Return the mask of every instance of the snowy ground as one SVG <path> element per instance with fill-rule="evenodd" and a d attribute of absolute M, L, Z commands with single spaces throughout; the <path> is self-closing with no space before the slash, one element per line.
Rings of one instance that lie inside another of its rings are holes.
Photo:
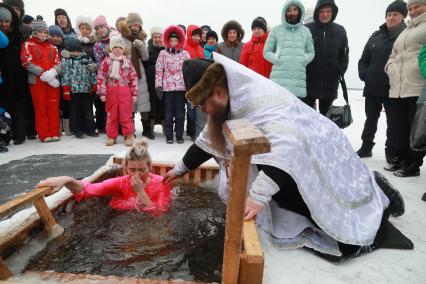
<path fill-rule="evenodd" d="M 373 158 L 363 160 L 371 169 L 383 172 L 392 183 L 399 188 L 405 200 L 406 206 L 406 213 L 400 218 L 391 218 L 392 223 L 413 241 L 415 247 L 414 251 L 389 250 L 383 249 L 338 265 L 331 264 L 303 250 L 285 251 L 276 251 L 262 236 L 262 241 L 266 261 L 264 275 L 264 283 L 409 283 L 426 283 L 426 202 L 421 200 L 421 196 L 426 190 L 426 167 L 421 168 L 421 177 L 405 178 L 398 178 L 391 174 L 382 170 L 385 163 L 384 150 L 385 130 L 384 112 L 380 119 L 376 141 L 376 145 L 373 151 Z M 28 141 L 22 145 L 9 147 L 9 153 L 0 154 L 0 163 L 3 164 L 15 159 L 20 159 L 31 155 L 52 154 L 112 154 L 123 153 L 127 150 L 120 139 L 119 144 L 109 147 L 104 146 L 105 140 L 105 134 L 97 138 L 88 138 L 80 140 L 73 137 L 63 137 L 61 142 L 44 144 L 37 141 Z M 158 161 L 176 162 L 182 157 L 184 152 L 192 143 L 188 138 L 183 144 L 167 145 L 161 131 L 161 127 L 156 126 L 156 139 L 150 143 L 150 150 L 153 160 Z M 360 91 L 350 91 L 350 97 L 354 122 L 349 128 L 344 130 L 356 151 L 362 143 L 360 137 L 365 118 L 364 111 L 364 102 Z M 141 125 L 137 122 L 138 139 L 141 132 Z M 340 98 L 335 104 L 343 104 Z M 8 190 L 4 188 L 0 190 Z"/>

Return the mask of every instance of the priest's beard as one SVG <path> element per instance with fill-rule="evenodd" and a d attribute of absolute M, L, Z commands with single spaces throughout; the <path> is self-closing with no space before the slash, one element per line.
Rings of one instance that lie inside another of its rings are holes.
<path fill-rule="evenodd" d="M 208 114 L 208 136 L 211 142 L 213 148 L 224 156 L 225 156 L 226 143 L 226 139 L 223 133 L 223 127 L 224 123 L 228 118 L 229 110 L 230 108 L 229 103 L 225 106 L 217 106 L 218 111 L 214 114 Z"/>

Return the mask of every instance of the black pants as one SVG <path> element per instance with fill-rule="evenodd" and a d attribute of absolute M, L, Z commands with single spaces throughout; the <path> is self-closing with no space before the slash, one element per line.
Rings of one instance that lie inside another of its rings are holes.
<path fill-rule="evenodd" d="M 101 132 L 105 132 L 106 120 L 106 114 L 105 103 L 100 100 L 99 96 L 95 95 L 94 102 L 95 110 L 96 124 L 96 128 Z"/>
<path fill-rule="evenodd" d="M 416 102 L 418 98 L 416 97 L 411 97 L 407 98 L 402 98 L 390 99 L 391 109 L 390 115 L 392 116 L 391 120 L 395 127 L 395 132 L 397 153 L 400 158 L 406 163 L 410 163 L 416 166 L 420 167 L 423 163 L 423 159 L 425 155 L 425 152 L 416 151 L 412 150 L 409 144 L 409 136 L 411 128 L 417 108 Z"/>
<path fill-rule="evenodd" d="M 318 98 L 319 104 L 319 111 L 321 114 L 325 116 L 328 111 L 334 100 L 334 98 L 320 98 L 319 100 Z M 306 97 L 301 100 L 304 102 L 309 106 L 315 109 L 316 109 L 315 104 L 316 100 L 317 100 L 316 98 Z"/>
<path fill-rule="evenodd" d="M 175 91 L 171 92 L 163 92 L 164 111 L 165 119 L 164 118 L 166 140 L 173 140 L 173 117 L 175 122 L 176 135 L 176 139 L 179 140 L 183 138 L 184 127 L 185 113 L 185 91 Z"/>
<path fill-rule="evenodd" d="M 29 103 L 27 98 L 23 96 L 24 97 L 15 98 L 11 99 L 7 106 L 7 110 L 11 116 L 12 124 L 11 130 L 12 134 L 12 139 L 16 141 L 17 140 L 25 140 L 27 131 L 27 110 L 28 106 L 26 105 Z"/>
<path fill-rule="evenodd" d="M 95 132 L 95 125 L 93 111 L 93 103 L 94 95 L 90 95 L 89 93 L 73 93 L 72 95 L 70 112 L 71 122 L 70 120 L 71 128 L 76 136 L 84 133 L 91 134 Z"/>
<path fill-rule="evenodd" d="M 387 154 L 396 155 L 396 144 L 397 139 L 395 127 L 395 122 L 393 121 L 394 117 L 392 114 L 395 110 L 393 109 L 394 105 L 392 105 L 389 98 L 367 96 L 365 99 L 365 109 L 366 119 L 361 137 L 364 144 L 368 146 L 373 146 L 379 118 L 383 107 L 385 108 L 385 112 L 387 121 L 386 137 L 387 137 L 385 145 Z"/>

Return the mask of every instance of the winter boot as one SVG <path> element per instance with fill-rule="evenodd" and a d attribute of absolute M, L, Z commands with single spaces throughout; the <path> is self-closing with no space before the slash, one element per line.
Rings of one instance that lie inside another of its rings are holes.
<path fill-rule="evenodd" d="M 142 135 L 152 140 L 156 138 L 155 137 L 151 131 L 152 131 L 151 122 L 151 120 L 147 119 L 149 120 L 143 120 L 142 122 L 143 130 Z"/>
<path fill-rule="evenodd" d="M 372 157 L 372 148 L 374 147 L 375 143 L 364 143 L 363 141 L 361 148 L 356 152 L 360 158 L 365 158 Z"/>
<path fill-rule="evenodd" d="M 116 143 L 115 139 L 114 139 L 110 137 L 108 137 L 105 145 L 108 146 L 112 146 Z"/>
<path fill-rule="evenodd" d="M 128 134 L 130 135 L 126 135 L 125 138 L 124 144 L 129 147 L 133 146 L 134 142 L 134 135 L 132 134 Z"/>
<path fill-rule="evenodd" d="M 411 162 L 412 163 L 407 163 L 402 166 L 401 168 L 394 172 L 394 175 L 398 177 L 412 177 L 419 176 L 420 174 L 420 170 L 419 166 L 415 163 Z"/>
<path fill-rule="evenodd" d="M 72 135 L 72 133 L 70 129 L 70 120 L 68 119 L 63 119 L 62 122 L 63 132 L 64 130 L 65 135 L 70 136 Z"/>
<path fill-rule="evenodd" d="M 390 200 L 389 209 L 390 212 L 392 216 L 397 217 L 403 215 L 405 211 L 405 207 L 403 198 L 399 191 L 388 181 L 384 175 L 376 171 L 374 171 L 375 177 L 376 182 L 388 198 Z"/>

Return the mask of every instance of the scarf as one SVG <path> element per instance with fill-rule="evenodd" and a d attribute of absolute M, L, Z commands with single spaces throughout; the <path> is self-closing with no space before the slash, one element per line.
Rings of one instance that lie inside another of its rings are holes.
<path fill-rule="evenodd" d="M 131 63 L 133 64 L 139 80 L 140 78 L 141 80 L 142 76 L 140 65 L 139 56 L 137 48 L 132 44 L 131 50 Z M 137 35 L 132 34 L 128 36 L 122 35 L 126 38 L 133 43 L 134 39 L 138 39 L 142 40 L 142 38 Z"/>
<path fill-rule="evenodd" d="M 120 62 L 123 62 L 123 66 L 122 67 L 127 69 L 128 68 L 130 67 L 129 63 L 125 56 L 123 55 L 116 57 L 114 54 L 110 53 L 110 59 L 113 61 L 111 70 L 110 77 L 118 80 L 121 79 L 120 72 Z"/>

